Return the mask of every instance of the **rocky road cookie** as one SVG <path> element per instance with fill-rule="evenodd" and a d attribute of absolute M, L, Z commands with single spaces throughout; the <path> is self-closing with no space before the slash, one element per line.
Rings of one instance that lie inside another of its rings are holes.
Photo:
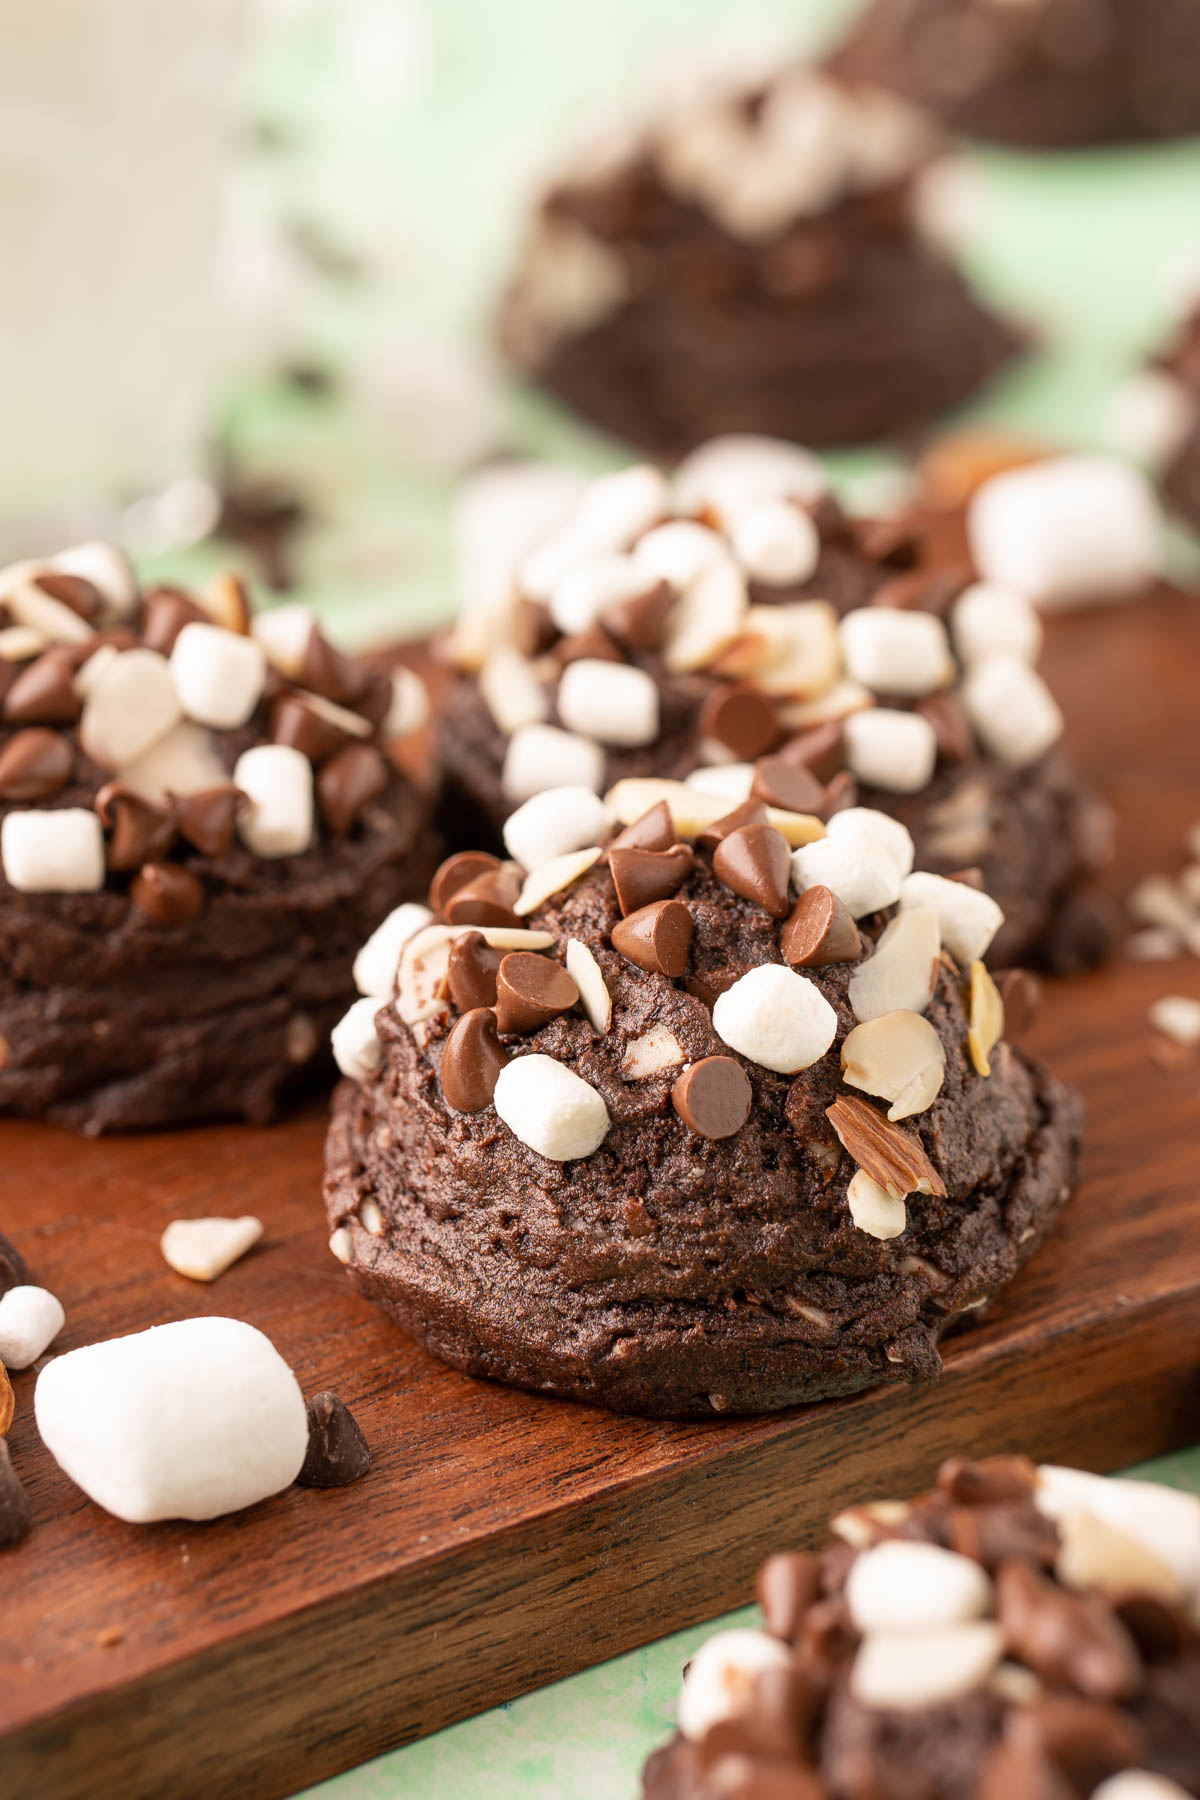
<path fill-rule="evenodd" d="M 974 1463 L 954 1457 L 942 1465 L 934 1490 L 910 1502 L 888 1500 L 851 1508 L 833 1520 L 834 1545 L 824 1551 L 773 1555 L 759 1573 L 763 1628 L 727 1630 L 707 1640 L 687 1668 L 678 1710 L 679 1735 L 645 1765 L 643 1800 L 1115 1800 L 1185 1800 L 1200 1792 L 1200 1643 L 1195 1624 L 1200 1593 L 1200 1500 L 1169 1488 L 1000 1457 Z"/>
<path fill-rule="evenodd" d="M 0 572 L 0 1112 L 43 1116 L 90 1134 L 226 1116 L 269 1119 L 286 1091 L 326 1063 L 328 1031 L 353 991 L 350 968 L 360 940 L 404 896 L 423 891 L 437 857 L 428 796 L 412 785 L 385 753 L 387 739 L 420 723 L 426 700 L 417 678 L 375 673 L 334 651 L 305 607 L 287 606 L 252 617 L 240 582 L 228 577 L 195 594 L 161 586 L 142 592 L 121 552 L 95 543 Z"/>
<path fill-rule="evenodd" d="M 621 782 L 607 805 L 584 789 L 541 792 L 508 820 L 509 862 L 462 852 L 437 871 L 427 909 L 404 907 L 366 945 L 355 970 L 363 996 L 333 1033 L 343 1072 L 327 1148 L 326 1198 L 332 1249 L 355 1282 L 433 1353 L 465 1371 L 634 1412 L 677 1416 L 760 1411 L 939 1372 L 938 1338 L 959 1318 L 977 1313 L 1042 1241 L 1077 1178 L 1080 1120 L 1078 1099 L 1005 1040 L 1005 1002 L 981 961 L 1002 918 L 994 900 L 966 883 L 912 872 L 912 841 L 902 825 L 878 812 L 852 807 L 821 820 L 756 798 L 737 807 L 683 783 Z M 1026 991 L 1016 977 L 1005 983 L 1015 1025 Z"/>

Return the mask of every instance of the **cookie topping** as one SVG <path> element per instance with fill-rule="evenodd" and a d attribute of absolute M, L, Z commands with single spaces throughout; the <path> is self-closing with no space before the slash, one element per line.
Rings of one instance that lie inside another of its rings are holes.
<path fill-rule="evenodd" d="M 848 997 L 856 1018 L 864 1022 L 901 1009 L 921 1014 L 930 1003 L 937 981 L 941 943 L 937 915 L 928 909 L 914 908 L 896 915 L 882 931 L 872 955 L 860 964 L 849 982 Z"/>
<path fill-rule="evenodd" d="M 756 764 L 750 792 L 751 799 L 781 810 L 797 813 L 815 814 L 820 812 L 824 797 L 822 783 L 806 765 L 785 755 L 762 757 Z"/>
<path fill-rule="evenodd" d="M 312 1396 L 307 1405 L 308 1444 L 303 1463 L 296 1477 L 297 1485 L 320 1488 L 330 1488 L 348 1485 L 362 1478 L 370 1469 L 371 1453 L 362 1429 L 345 1403 L 335 1393 L 323 1392 Z"/>
<path fill-rule="evenodd" d="M 911 872 L 914 853 L 911 836 L 900 823 L 868 809 L 850 808 L 836 814 L 829 820 L 825 837 L 798 848 L 792 859 L 793 879 L 798 892 L 819 885 L 831 888 L 855 920 L 896 902 L 903 879 Z"/>
<path fill-rule="evenodd" d="M 1043 755 L 1062 736 L 1063 718 L 1057 704 L 1042 678 L 1020 658 L 1009 655 L 989 655 L 972 664 L 966 674 L 961 695 L 966 713 L 984 748 L 1001 761 L 1022 767 Z"/>
<path fill-rule="evenodd" d="M 238 759 L 233 772 L 233 785 L 247 796 L 247 806 L 237 819 L 237 830 L 242 841 L 253 853 L 268 859 L 297 854 L 308 848 L 312 838 L 314 819 L 313 773 L 310 763 L 300 752 L 288 746 L 265 744 L 246 750 Z"/>
<path fill-rule="evenodd" d="M 510 868 L 496 863 L 456 888 L 445 901 L 444 912 L 447 923 L 453 926 L 516 926 L 519 922 L 515 910 L 520 894 L 520 885 L 516 872 Z"/>
<path fill-rule="evenodd" d="M 861 938 L 858 928 L 845 905 L 830 888 L 819 885 L 810 888 L 800 895 L 781 933 L 780 945 L 785 961 L 794 967 L 824 967 L 838 963 L 857 961 L 861 953 Z"/>
<path fill-rule="evenodd" d="M 987 1078 L 991 1073 L 990 1054 L 1004 1032 L 1004 1005 L 989 973 L 982 961 L 974 961 L 970 967 L 968 1048 L 972 1063 L 978 1074 Z"/>
<path fill-rule="evenodd" d="M 873 1107 L 855 1097 L 842 1095 L 826 1110 L 826 1114 L 845 1150 L 860 1168 L 894 1198 L 900 1199 L 914 1192 L 946 1197 L 946 1187 L 917 1138 L 882 1117 Z"/>
<path fill-rule="evenodd" d="M 907 1208 L 904 1200 L 889 1193 L 860 1168 L 853 1176 L 847 1186 L 847 1204 L 854 1227 L 879 1241 L 888 1241 L 902 1235 L 907 1227 Z"/>
<path fill-rule="evenodd" d="M 510 815 L 504 827 L 504 843 L 510 855 L 528 872 L 557 857 L 604 841 L 612 831 L 612 815 L 602 801 L 589 788 L 558 786 L 535 795 Z M 674 840 L 667 817 L 668 844 Z"/>
<path fill-rule="evenodd" d="M 158 926 L 178 926 L 188 922 L 203 910 L 206 897 L 203 883 L 191 872 L 176 865 L 146 862 L 140 869 L 130 885 L 130 896 L 136 907 Z"/>
<path fill-rule="evenodd" d="M 81 808 L 64 808 L 52 811 L 11 811 L 0 824 L 0 860 L 7 883 L 19 892 L 93 893 L 103 888 L 105 876 L 104 843 L 100 820 L 93 811 Z"/>
<path fill-rule="evenodd" d="M 837 1013 L 813 982 L 778 964 L 766 964 L 749 971 L 717 998 L 713 1008 L 713 1025 L 723 1041 L 755 1063 L 781 1073 L 793 1073 L 811 1066 L 832 1046 L 837 1029 Z"/>
<path fill-rule="evenodd" d="M 881 605 L 853 611 L 841 620 L 840 633 L 846 675 L 874 692 L 911 698 L 924 696 L 946 685 L 954 673 L 945 626 L 929 612 L 908 611 Z"/>
<path fill-rule="evenodd" d="M 180 835 L 204 856 L 218 859 L 228 854 L 233 842 L 238 814 L 245 798 L 231 782 L 174 798 L 172 802 L 172 817 Z"/>
<path fill-rule="evenodd" d="M 855 1027 L 843 1042 L 841 1055 L 844 1082 L 891 1103 L 887 1117 L 894 1122 L 927 1110 L 941 1090 L 945 1071 L 945 1053 L 935 1027 L 926 1019 L 914 1011 L 897 1010 L 880 1015 Z"/>
<path fill-rule="evenodd" d="M 789 911 L 790 852 L 786 841 L 778 831 L 768 824 L 746 824 L 722 837 L 714 851 L 713 868 L 719 879 L 735 893 L 763 907 L 777 920 L 786 917 Z"/>
<path fill-rule="evenodd" d="M 643 670 L 620 663 L 583 659 L 570 663 L 560 679 L 557 695 L 558 714 L 566 728 L 604 743 L 637 747 L 655 742 L 659 727 L 659 693 L 654 679 Z"/>
<path fill-rule="evenodd" d="M 691 912 L 682 901 L 667 899 L 643 907 L 614 924 L 611 934 L 613 946 L 629 960 L 648 972 L 676 979 L 683 975 L 687 967 L 689 950 L 694 928 Z"/>
<path fill-rule="evenodd" d="M 258 640 L 208 623 L 185 623 L 170 652 L 170 674 L 185 715 L 199 723 L 221 729 L 234 729 L 246 724 L 259 701 L 266 676 L 266 656 Z"/>
<path fill-rule="evenodd" d="M 600 1094 L 578 1075 L 549 1056 L 535 1053 L 515 1058 L 501 1071 L 495 1087 L 494 1104 L 499 1116 L 521 1142 L 550 1160 L 564 1162 L 591 1155 L 604 1140 L 610 1125 L 608 1110 Z"/>
<path fill-rule="evenodd" d="M 573 978 L 565 968 L 544 956 L 529 952 L 511 952 L 501 961 L 497 975 L 496 1019 L 501 1034 L 526 1034 L 534 1032 L 579 1002 L 579 990 Z"/>
<path fill-rule="evenodd" d="M 32 1366 L 48 1349 L 65 1325 L 65 1311 L 55 1296 L 39 1286 L 24 1284 L 10 1287 L 0 1297 L 0 1361 L 7 1369 L 24 1370 Z"/>
<path fill-rule="evenodd" d="M 610 862 L 614 852 L 626 849 L 635 849 L 660 852 L 670 850 L 676 841 L 676 834 L 670 811 L 665 801 L 660 800 L 649 806 L 646 812 L 625 826 L 612 841 L 609 847 Z"/>
<path fill-rule="evenodd" d="M 8 688 L 3 701 L 3 716 L 10 722 L 33 725 L 71 725 L 78 719 L 82 709 L 81 700 L 74 683 L 75 666 L 71 654 L 58 650 L 49 650 L 28 663 Z"/>
<path fill-rule="evenodd" d="M 497 974 L 506 953 L 489 946 L 480 931 L 468 931 L 451 945 L 447 970 L 447 985 L 453 1005 L 463 1014 L 477 1008 L 494 1007 L 497 999 Z"/>
<path fill-rule="evenodd" d="M 690 873 L 694 863 L 693 851 L 685 844 L 674 844 L 664 851 L 614 846 L 609 849 L 609 865 L 622 915 L 627 915 L 660 900 L 674 895 Z"/>
<path fill-rule="evenodd" d="M 593 845 L 583 849 L 554 857 L 534 869 L 526 878 L 514 906 L 515 915 L 524 917 L 538 910 L 551 898 L 580 879 L 599 859 L 602 853 L 600 845 Z"/>
<path fill-rule="evenodd" d="M 501 1070 L 509 1063 L 509 1057 L 500 1043 L 496 1012 L 486 1007 L 478 1007 L 464 1013 L 455 1023 L 443 1048 L 440 1072 L 442 1090 L 448 1105 L 461 1113 L 480 1112 L 491 1104 Z"/>
<path fill-rule="evenodd" d="M 108 868 L 117 871 L 130 871 L 168 854 L 176 836 L 176 823 L 164 812 L 119 782 L 108 782 L 98 791 L 93 805 L 110 834 L 106 854 Z"/>
<path fill-rule="evenodd" d="M 32 727 L 15 734 L 0 750 L 0 800 L 27 802 L 47 798 L 59 791 L 69 780 L 73 764 L 71 749 L 58 732 Z"/>
<path fill-rule="evenodd" d="M 261 1239 L 264 1229 L 262 1221 L 250 1214 L 237 1218 L 174 1219 L 161 1234 L 160 1246 L 164 1259 L 173 1270 L 193 1280 L 212 1282 L 227 1270 Z"/>
<path fill-rule="evenodd" d="M 690 1131 L 709 1139 L 718 1140 L 732 1136 L 745 1124 L 750 1112 L 753 1096 L 750 1082 L 742 1066 L 731 1057 L 711 1056 L 692 1064 L 676 1081 L 672 1089 L 672 1103 L 676 1112 Z"/>
<path fill-rule="evenodd" d="M 858 781 L 895 793 L 918 793 L 927 786 L 933 774 L 938 750 L 937 739 L 933 726 L 919 713 L 875 707 L 847 717 L 843 727 L 848 770 Z"/>
<path fill-rule="evenodd" d="M 698 725 L 701 736 L 722 746 L 740 760 L 750 760 L 768 754 L 779 742 L 784 733 L 774 704 L 768 696 L 749 684 L 715 687 L 706 697 L 699 714 Z"/>

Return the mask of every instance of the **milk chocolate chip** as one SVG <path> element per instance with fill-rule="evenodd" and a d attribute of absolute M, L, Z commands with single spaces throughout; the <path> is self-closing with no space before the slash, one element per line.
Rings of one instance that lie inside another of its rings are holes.
<path fill-rule="evenodd" d="M 172 811 L 179 834 L 205 857 L 219 858 L 228 854 L 233 842 L 237 814 L 244 802 L 244 794 L 231 783 L 172 799 Z"/>
<path fill-rule="evenodd" d="M 779 753 L 783 759 L 807 768 L 819 781 L 828 782 L 844 767 L 844 736 L 841 721 L 831 720 L 787 741 Z"/>
<path fill-rule="evenodd" d="M 799 897 L 781 933 L 781 951 L 786 961 L 793 967 L 822 967 L 856 960 L 861 952 L 861 937 L 857 926 L 841 899 L 828 887 L 818 885 L 808 889 Z"/>
<path fill-rule="evenodd" d="M 915 710 L 931 727 L 934 733 L 939 761 L 955 764 L 968 760 L 974 754 L 974 737 L 966 711 L 955 694 L 942 693 L 925 696 L 916 703 Z"/>
<path fill-rule="evenodd" d="M 767 820 L 767 808 L 761 801 L 748 799 L 701 830 L 695 840 L 697 847 L 714 850 L 723 839 L 744 826 L 765 824 Z"/>
<path fill-rule="evenodd" d="M 520 890 L 516 876 L 508 869 L 498 866 L 492 870 L 477 876 L 452 894 L 445 908 L 445 917 L 448 924 L 502 927 L 516 927 L 522 924 L 514 909 Z"/>
<path fill-rule="evenodd" d="M 810 814 L 816 813 L 824 793 L 823 784 L 806 765 L 781 756 L 764 757 L 756 764 L 750 797 L 782 810 Z"/>
<path fill-rule="evenodd" d="M 70 652 L 57 648 L 46 651 L 23 669 L 6 693 L 3 707 L 5 718 L 24 724 L 57 725 L 73 724 L 79 717 L 83 707 L 73 685 L 74 667 Z"/>
<path fill-rule="evenodd" d="M 769 824 L 747 824 L 732 832 L 718 843 L 714 852 L 713 869 L 719 880 L 737 894 L 763 907 L 775 918 L 785 918 L 788 912 L 788 892 L 791 864 L 789 847 L 782 834 Z"/>
<path fill-rule="evenodd" d="M 559 964 L 537 953 L 517 951 L 506 954 L 500 964 L 496 979 L 496 1021 L 501 1034 L 532 1032 L 575 1005 L 580 997 L 575 979 Z"/>
<path fill-rule="evenodd" d="M 675 591 L 665 582 L 660 582 L 647 592 L 615 603 L 607 608 L 603 616 L 605 626 L 620 642 L 635 649 L 652 652 L 661 648 L 665 635 L 668 618 L 676 601 Z"/>
<path fill-rule="evenodd" d="M 387 766 L 380 751 L 370 744 L 352 743 L 335 753 L 318 772 L 316 779 L 316 794 L 322 816 L 335 835 L 344 836 L 365 808 L 382 795 L 387 785 Z"/>
<path fill-rule="evenodd" d="M 707 697 L 701 710 L 699 723 L 702 736 L 716 741 L 727 749 L 740 761 L 752 761 L 770 752 L 779 742 L 783 734 L 773 702 L 759 690 L 745 683 L 714 689 Z"/>
<path fill-rule="evenodd" d="M 200 913 L 205 903 L 205 890 L 201 881 L 188 871 L 170 864 L 146 863 L 134 878 L 130 890 L 131 899 L 155 924 L 168 927 L 185 924 Z"/>
<path fill-rule="evenodd" d="M 609 864 L 622 914 L 627 915 L 657 900 L 668 898 L 678 890 L 694 866 L 694 854 L 688 845 L 678 843 L 663 851 L 612 846 L 609 853 Z"/>
<path fill-rule="evenodd" d="M 471 1113 L 482 1111 L 491 1104 L 499 1075 L 510 1059 L 500 1043 L 496 1015 L 490 1008 L 476 1008 L 463 1015 L 455 1024 L 448 1036 L 443 1050 L 440 1069 L 441 1086 L 446 1101 L 456 1112 Z"/>
<path fill-rule="evenodd" d="M 176 825 L 167 814 L 135 792 L 115 781 L 104 783 L 95 796 L 94 807 L 104 825 L 111 833 L 106 850 L 106 863 L 109 868 L 118 872 L 139 869 L 144 863 L 156 863 L 168 854 L 176 836 Z"/>
<path fill-rule="evenodd" d="M 446 907 L 453 895 L 480 876 L 499 869 L 501 865 L 496 856 L 480 851 L 464 851 L 451 856 L 440 864 L 433 877 L 429 892 L 429 905 L 440 918 L 446 919 Z"/>
<path fill-rule="evenodd" d="M 480 932 L 472 931 L 457 939 L 451 946 L 448 966 L 447 981 L 451 999 L 461 1013 L 477 1008 L 494 1006 L 497 998 L 497 973 L 506 953 L 490 946 Z"/>
<path fill-rule="evenodd" d="M 688 1129 L 707 1139 L 718 1140 L 732 1136 L 744 1125 L 749 1114 L 752 1098 L 752 1088 L 746 1072 L 738 1062 L 728 1056 L 716 1055 L 695 1062 L 676 1081 L 672 1090 L 672 1102 L 675 1110 Z"/>
<path fill-rule="evenodd" d="M 337 751 L 358 741 L 353 734 L 320 713 L 296 694 L 284 693 L 275 700 L 271 717 L 271 742 L 297 748 L 314 766 L 320 764 Z"/>
<path fill-rule="evenodd" d="M 689 908 L 679 900 L 670 899 L 656 902 L 618 921 L 612 928 L 611 939 L 614 947 L 631 962 L 648 972 L 662 974 L 672 979 L 682 976 L 686 969 L 694 924 Z"/>
<path fill-rule="evenodd" d="M 16 1544 L 28 1534 L 32 1525 L 32 1512 L 28 1496 L 11 1462 L 7 1440 L 0 1437 L 0 1549 Z"/>
<path fill-rule="evenodd" d="M 43 728 L 33 727 L 16 733 L 0 751 L 0 800 L 23 802 L 46 798 L 61 790 L 70 777 L 74 761 L 71 746 L 60 733 Z"/>
<path fill-rule="evenodd" d="M 659 801 L 639 818 L 613 838 L 609 847 L 609 855 L 619 849 L 635 849 L 661 852 L 671 849 L 677 840 L 669 808 L 665 801 Z"/>
<path fill-rule="evenodd" d="M 143 645 L 169 657 L 176 640 L 188 623 L 212 623 L 209 615 L 180 590 L 164 586 L 152 589 L 145 598 L 141 634 Z"/>

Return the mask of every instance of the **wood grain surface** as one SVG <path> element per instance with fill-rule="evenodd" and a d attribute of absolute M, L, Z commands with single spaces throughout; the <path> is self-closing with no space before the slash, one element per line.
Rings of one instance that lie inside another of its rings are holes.
<path fill-rule="evenodd" d="M 355 1409 L 375 1452 L 369 1477 L 346 1491 L 292 1490 L 243 1514 L 206 1525 L 127 1526 L 97 1510 L 52 1465 L 32 1427 L 33 1371 L 18 1376 L 12 1459 L 30 1490 L 37 1526 L 22 1546 L 0 1555 L 0 1793 L 8 1800 L 281 1795 L 415 1736 L 746 1599 L 763 1554 L 819 1532 L 831 1507 L 924 1482 L 943 1453 L 1014 1449 L 1107 1469 L 1200 1438 L 1200 1064 L 1163 1068 L 1154 1060 L 1146 1007 L 1166 990 L 1200 995 L 1200 964 L 1138 965 L 1119 959 L 1104 973 L 1054 985 L 1033 1036 L 1034 1047 L 1084 1088 L 1091 1112 L 1087 1178 L 1053 1240 L 978 1328 L 946 1344 L 946 1376 L 933 1388 L 883 1391 L 767 1419 L 678 1425 L 632 1420 L 474 1382 L 432 1363 L 352 1292 L 327 1251 L 319 1198 L 323 1117 L 317 1107 L 273 1129 L 223 1128 L 90 1144 L 28 1123 L 0 1125 L 0 1224 L 68 1310 L 61 1348 L 198 1312 L 232 1313 L 264 1329 L 294 1366 L 306 1391 L 333 1387 Z M 1200 817 L 1200 606 L 1165 594 L 1141 606 L 1054 622 L 1045 665 L 1066 706 L 1078 757 L 1117 804 L 1122 830 L 1110 887 L 1120 896 L 1147 870 L 1180 866 L 1182 832 Z M 258 1213 L 267 1228 L 262 1244 L 210 1289 L 170 1273 L 156 1246 L 170 1218 L 206 1213 Z"/>

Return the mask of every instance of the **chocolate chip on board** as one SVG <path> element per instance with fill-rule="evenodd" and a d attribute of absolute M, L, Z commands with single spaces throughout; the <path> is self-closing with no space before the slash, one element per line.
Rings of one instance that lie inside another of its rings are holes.
<path fill-rule="evenodd" d="M 361 1428 L 351 1412 L 337 1395 L 327 1391 L 311 1396 L 307 1405 L 309 1436 L 305 1458 L 296 1480 L 299 1485 L 326 1488 L 348 1485 L 362 1478 L 368 1471 L 371 1461 L 371 1452 Z"/>
<path fill-rule="evenodd" d="M 28 1496 L 11 1462 L 7 1441 L 0 1437 L 0 1550 L 15 1544 L 28 1534 L 32 1526 L 32 1511 Z"/>

